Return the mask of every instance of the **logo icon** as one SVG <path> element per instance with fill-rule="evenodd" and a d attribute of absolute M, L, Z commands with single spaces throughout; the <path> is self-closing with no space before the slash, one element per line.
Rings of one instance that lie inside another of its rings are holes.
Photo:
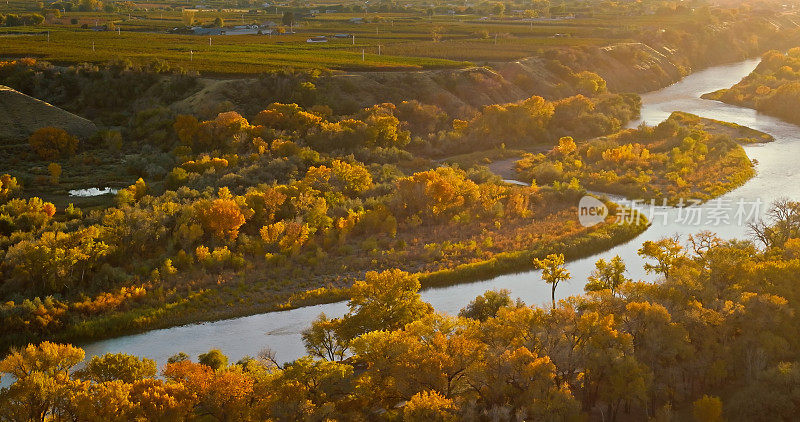
<path fill-rule="evenodd" d="M 608 215 L 609 211 L 605 204 L 601 201 L 593 196 L 585 195 L 580 200 L 578 207 L 578 219 L 581 225 L 585 227 L 591 227 L 604 221 Z"/>

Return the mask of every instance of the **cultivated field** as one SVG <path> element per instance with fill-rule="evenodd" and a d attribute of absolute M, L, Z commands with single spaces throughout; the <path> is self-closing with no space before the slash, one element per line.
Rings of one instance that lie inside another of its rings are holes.
<path fill-rule="evenodd" d="M 161 59 L 173 67 L 213 74 L 256 74 L 282 67 L 346 70 L 395 70 L 453 68 L 496 61 L 510 61 L 537 54 L 556 47 L 602 46 L 618 42 L 638 41 L 644 33 L 691 27 L 697 22 L 697 14 L 634 14 L 619 6 L 610 6 L 599 12 L 586 13 L 577 5 L 540 10 L 517 10 L 506 12 L 452 6 L 433 9 L 410 7 L 400 10 L 354 11 L 358 6 L 328 6 L 324 4 L 304 8 L 274 7 L 223 8 L 207 10 L 181 10 L 186 4 L 154 3 L 107 11 L 60 11 L 32 8 L 25 2 L 0 5 L 0 14 L 33 12 L 45 15 L 44 24 L 33 27 L 13 27 L 0 29 L 0 57 L 12 58 L 30 56 L 65 64 L 84 62 L 103 63 L 124 60 L 143 63 Z M 265 35 L 180 35 L 167 33 L 188 24 L 212 27 L 218 18 L 228 30 L 237 25 L 263 25 Z M 328 43 L 306 43 L 312 36 L 328 36 Z M 333 38 L 335 34 L 351 35 L 346 38 Z"/>

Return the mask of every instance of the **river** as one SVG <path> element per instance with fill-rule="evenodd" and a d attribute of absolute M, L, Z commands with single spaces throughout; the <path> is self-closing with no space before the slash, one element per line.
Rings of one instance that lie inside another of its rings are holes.
<path fill-rule="evenodd" d="M 800 198 L 800 167 L 797 160 L 800 155 L 800 127 L 758 113 L 753 110 L 698 98 L 704 93 L 729 87 L 751 72 L 758 63 L 758 58 L 733 64 L 714 67 L 692 74 L 681 81 L 663 89 L 642 96 L 643 103 L 641 120 L 631 123 L 632 128 L 643 121 L 651 125 L 664 121 L 672 111 L 679 110 L 710 118 L 733 122 L 766 132 L 776 137 L 773 143 L 745 146 L 748 156 L 758 161 L 756 176 L 743 186 L 723 196 L 720 201 L 710 201 L 695 208 L 701 222 L 680 221 L 688 215 L 686 210 L 663 207 L 652 208 L 655 216 L 649 229 L 632 241 L 588 258 L 570 262 L 567 266 L 573 279 L 559 285 L 556 295 L 561 298 L 582 293 L 584 284 L 597 259 L 620 255 L 628 266 L 628 277 L 647 280 L 652 278 L 642 268 L 643 262 L 636 252 L 643 242 L 677 234 L 684 236 L 704 230 L 713 231 L 723 238 L 746 237 L 747 225 L 740 222 L 733 209 L 744 208 L 747 215 L 754 211 L 763 214 L 769 203 L 780 197 Z M 122 352 L 154 359 L 161 365 L 173 354 L 182 351 L 193 357 L 217 347 L 234 361 L 246 355 L 254 356 L 265 347 L 270 347 L 281 361 L 288 361 L 305 354 L 299 334 L 322 312 L 337 317 L 346 311 L 346 303 L 339 302 L 207 323 L 194 324 L 110 339 L 84 345 L 87 355 Z M 500 276 L 490 280 L 425 290 L 420 294 L 439 311 L 456 313 L 477 296 L 490 289 L 506 289 L 529 304 L 548 305 L 550 298 L 550 287 L 540 280 L 538 270 Z M 720 217 L 723 208 L 728 218 Z M 741 200 L 743 207 L 736 207 Z"/>

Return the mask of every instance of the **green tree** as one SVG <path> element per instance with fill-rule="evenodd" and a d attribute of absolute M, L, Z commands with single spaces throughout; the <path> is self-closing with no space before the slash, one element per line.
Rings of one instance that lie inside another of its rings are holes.
<path fill-rule="evenodd" d="M 459 312 L 459 316 L 474 319 L 485 322 L 488 318 L 495 317 L 501 308 L 510 306 L 514 303 L 510 296 L 510 292 L 506 289 L 498 290 L 493 290 L 487 291 L 482 295 L 477 297 Z"/>
<path fill-rule="evenodd" d="M 203 365 L 207 366 L 215 370 L 221 369 L 226 367 L 228 363 L 228 358 L 218 349 L 212 349 L 206 353 L 198 355 L 198 362 Z"/>
<path fill-rule="evenodd" d="M 283 14 L 281 21 L 283 25 L 289 26 L 294 24 L 295 22 L 295 13 L 292 11 L 285 11 Z"/>
<path fill-rule="evenodd" d="M 626 267 L 621 258 L 617 255 L 609 261 L 602 259 L 596 261 L 595 268 L 589 277 L 585 288 L 586 292 L 593 291 L 609 290 L 613 296 L 618 292 L 619 287 L 623 284 L 631 280 L 625 276 Z"/>

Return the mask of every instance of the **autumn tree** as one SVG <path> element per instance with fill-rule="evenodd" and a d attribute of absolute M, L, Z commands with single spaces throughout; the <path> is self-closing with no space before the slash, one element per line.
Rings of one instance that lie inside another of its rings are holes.
<path fill-rule="evenodd" d="M 329 198 L 329 202 L 336 203 L 340 202 L 344 199 L 344 195 L 351 196 L 356 196 L 364 192 L 372 186 L 372 178 L 368 170 L 363 166 L 359 164 L 352 164 L 339 160 L 333 160 L 330 167 L 326 166 L 310 167 L 303 180 L 304 183 L 319 191 L 324 195 Z"/>
<path fill-rule="evenodd" d="M 10 269 L 10 273 L 15 279 L 23 280 L 36 290 L 47 292 L 57 292 L 78 284 L 83 284 L 86 280 L 101 263 L 101 259 L 108 255 L 112 248 L 101 239 L 101 232 L 96 225 L 70 232 L 46 231 L 37 239 L 21 241 L 8 249 L 3 265 Z"/>
<path fill-rule="evenodd" d="M 354 395 L 357 380 L 355 375 L 353 366 L 345 363 L 322 360 L 316 360 L 306 356 L 287 364 L 277 373 L 273 387 L 271 400 L 272 404 L 271 415 L 278 420 L 294 419 L 300 416 L 312 420 L 350 420 L 359 418 L 351 413 L 365 402 Z"/>
<path fill-rule="evenodd" d="M 361 334 L 375 330 L 398 329 L 409 323 L 418 319 L 432 311 L 431 306 L 421 300 L 418 291 L 420 287 L 418 277 L 394 268 L 380 273 L 373 271 L 366 273 L 365 279 L 357 281 L 352 287 L 348 304 L 349 312 L 342 318 L 342 334 L 344 338 L 351 339 Z"/>
<path fill-rule="evenodd" d="M 248 406 L 253 390 L 254 380 L 243 373 L 240 369 L 234 368 L 215 370 L 210 366 L 185 360 L 175 363 L 166 365 L 163 371 L 164 376 L 171 381 L 182 384 L 187 392 L 196 397 L 197 408 L 196 413 L 201 416 L 206 415 L 218 420 L 225 421 L 246 420 L 253 409 Z"/>
<path fill-rule="evenodd" d="M 140 176 L 134 184 L 122 189 L 117 192 L 117 199 L 118 203 L 123 204 L 130 204 L 137 201 L 141 200 L 147 193 L 149 188 L 144 180 Z"/>
<path fill-rule="evenodd" d="M 585 289 L 587 291 L 597 291 L 608 290 L 613 296 L 619 291 L 619 287 L 625 283 L 630 281 L 630 278 L 625 277 L 626 266 L 618 254 L 609 261 L 602 259 L 596 261 L 595 268 L 589 277 Z"/>
<path fill-rule="evenodd" d="M 50 163 L 48 166 L 48 170 L 50 174 L 50 183 L 54 185 L 58 185 L 62 172 L 62 168 L 60 164 L 56 163 Z"/>
<path fill-rule="evenodd" d="M 471 120 L 466 128 L 467 136 L 486 142 L 490 139 L 492 144 L 497 145 L 504 143 L 508 145 L 518 145 L 526 141 L 541 141 L 547 136 L 547 128 L 554 111 L 552 104 L 541 97 L 535 96 L 520 102 L 502 105 L 493 105 L 485 106 L 476 117 Z"/>
<path fill-rule="evenodd" d="M 341 325 L 341 319 L 330 319 L 322 312 L 317 319 L 313 321 L 311 326 L 302 332 L 302 340 L 309 355 L 332 361 L 342 361 L 348 348 L 348 343 L 339 333 Z"/>
<path fill-rule="evenodd" d="M 21 199 L 12 199 L 1 205 L 0 206 L 0 234 L 9 235 L 15 231 L 29 232 L 45 228 L 51 222 L 56 210 L 55 205 L 49 202 L 46 202 L 37 197 L 32 197 L 27 200 Z"/>
<path fill-rule="evenodd" d="M 261 188 L 251 188 L 245 194 L 245 202 L 247 207 L 253 211 L 253 215 L 249 220 L 249 224 L 259 227 L 271 223 L 275 220 L 276 214 L 287 199 L 287 195 L 283 194 L 273 187 L 263 187 Z"/>
<path fill-rule="evenodd" d="M 135 381 L 154 377 L 156 374 L 156 361 L 147 358 L 141 359 L 135 356 L 121 353 L 115 354 L 108 353 L 102 356 L 93 356 L 81 370 L 75 372 L 75 376 L 81 379 L 88 380 L 98 383 L 109 382 L 118 380 L 127 383 L 132 383 Z"/>
<path fill-rule="evenodd" d="M 800 202 L 791 201 L 785 198 L 781 198 L 773 202 L 767 212 L 767 219 L 762 219 L 749 224 L 749 228 L 752 235 L 766 247 L 770 248 L 782 246 L 789 238 L 800 238 Z"/>
<path fill-rule="evenodd" d="M 538 356 L 523 346 L 516 348 L 503 348 L 490 352 L 482 362 L 469 372 L 470 385 L 481 398 L 478 406 L 486 411 L 491 409 L 502 410 L 511 414 L 522 415 L 534 421 L 556 416 L 565 420 L 578 416 L 580 412 L 580 405 L 566 386 L 556 381 L 556 368 L 548 356 Z"/>
<path fill-rule="evenodd" d="M 538 269 L 542 270 L 542 279 L 547 283 L 551 285 L 551 289 L 552 309 L 555 309 L 556 302 L 555 299 L 555 292 L 559 282 L 568 280 L 570 277 L 570 273 L 564 268 L 565 259 L 563 254 L 550 254 L 543 259 L 535 258 L 533 261 L 534 266 Z"/>
<path fill-rule="evenodd" d="M 372 331 L 362 335 L 352 342 L 357 361 L 367 363 L 371 376 L 366 380 L 370 392 L 365 396 L 368 401 L 384 408 L 390 408 L 396 405 L 399 399 L 409 400 L 413 395 L 425 390 L 434 390 L 446 398 L 454 400 L 467 395 L 470 389 L 468 374 L 472 368 L 479 364 L 483 358 L 486 347 L 470 335 L 467 324 L 462 320 L 430 313 L 421 319 L 408 324 L 405 328 L 392 331 Z"/>
<path fill-rule="evenodd" d="M 239 204 L 234 199 L 226 198 L 219 198 L 212 200 L 203 200 L 195 203 L 194 208 L 197 218 L 205 231 L 212 234 L 215 238 L 225 240 L 234 240 L 238 235 L 238 230 L 246 221 Z"/>
<path fill-rule="evenodd" d="M 644 258 L 649 258 L 655 260 L 655 264 L 649 263 L 645 263 L 644 267 L 647 272 L 651 272 L 662 275 L 667 279 L 670 275 L 671 270 L 674 266 L 683 256 L 683 249 L 676 238 L 664 238 L 657 241 L 645 241 L 637 253 Z"/>
<path fill-rule="evenodd" d="M 12 198 L 16 195 L 21 191 L 21 186 L 18 182 L 16 178 L 8 174 L 3 174 L 0 178 L 0 204 L 1 204 Z"/>
<path fill-rule="evenodd" d="M 253 121 L 254 124 L 289 131 L 297 131 L 303 134 L 320 123 L 322 119 L 319 115 L 305 111 L 299 105 L 295 104 L 272 103 L 268 107 L 257 114 Z"/>
<path fill-rule="evenodd" d="M 0 374 L 7 374 L 17 379 L 10 387 L 0 390 L 0 415 L 9 420 L 45 421 L 63 409 L 63 403 L 68 400 L 72 383 L 69 376 L 69 370 L 82 361 L 85 353 L 82 349 L 67 345 L 44 342 L 37 346 L 31 345 L 21 349 L 14 350 L 0 362 Z"/>
<path fill-rule="evenodd" d="M 178 115 L 175 120 L 173 127 L 174 130 L 182 144 L 189 146 L 192 146 L 195 137 L 200 129 L 200 125 L 198 119 L 191 115 Z"/>
<path fill-rule="evenodd" d="M 148 420 L 154 420 L 176 422 L 188 419 L 193 411 L 197 398 L 180 383 L 165 382 L 159 379 L 147 378 L 132 382 L 129 398 L 130 402 L 134 404 L 133 416 Z"/>
<path fill-rule="evenodd" d="M 68 157 L 74 154 L 78 147 L 79 141 L 77 137 L 71 135 L 61 128 L 45 127 L 34 132 L 28 139 L 29 144 L 42 160 L 46 160 L 53 161 L 63 157 Z"/>
<path fill-rule="evenodd" d="M 464 171 L 456 168 L 444 166 L 435 169 L 416 173 L 410 176 L 401 178 L 396 181 L 396 191 L 394 201 L 397 216 L 417 216 L 435 221 L 446 221 L 461 213 L 467 214 L 476 204 L 480 197 L 480 190 L 477 184 L 467 178 Z"/>
<path fill-rule="evenodd" d="M 69 401 L 65 411 L 72 419 L 90 422 L 122 422 L 133 418 L 134 404 L 129 401 L 131 385 L 121 381 L 117 380 L 97 383 L 83 383 L 73 387 L 70 392 Z"/>
<path fill-rule="evenodd" d="M 452 400 L 446 398 L 436 391 L 423 391 L 413 395 L 403 408 L 403 420 L 410 422 L 447 422 L 456 420 L 455 413 L 455 408 Z"/>
<path fill-rule="evenodd" d="M 705 395 L 694 402 L 692 408 L 692 414 L 696 422 L 722 422 L 722 401 L 717 397 Z"/>

